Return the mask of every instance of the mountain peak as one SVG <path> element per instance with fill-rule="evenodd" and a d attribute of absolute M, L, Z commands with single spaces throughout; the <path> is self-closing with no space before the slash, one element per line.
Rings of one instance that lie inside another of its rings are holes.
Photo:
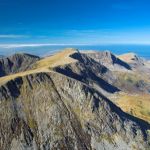
<path fill-rule="evenodd" d="M 102 64 L 111 70 L 121 70 L 119 69 L 124 70 L 126 71 L 127 70 L 131 70 L 131 67 L 125 62 L 121 60 L 109 51 L 107 50 L 105 51 L 97 51 L 89 53 L 83 52 L 93 59 L 98 62 Z"/>
<path fill-rule="evenodd" d="M 0 68 L 1 72 L 0 73 L 0 77 L 5 76 L 7 75 L 16 73 L 28 70 L 29 69 L 30 69 L 33 64 L 40 59 L 38 56 L 30 55 L 32 54 L 21 53 L 17 53 L 10 56 L 6 57 L 0 59 L 0 65 L 1 63 Z"/>
<path fill-rule="evenodd" d="M 133 53 L 127 53 L 125 54 L 117 56 L 121 59 L 121 60 L 126 62 L 130 64 L 132 67 L 133 68 L 135 69 L 143 67 L 145 65 L 146 61 L 143 60 L 145 59 L 140 58 L 137 54 Z"/>
<path fill-rule="evenodd" d="M 118 56 L 120 59 L 129 63 L 133 61 L 134 60 L 138 60 L 139 58 L 137 55 L 137 54 L 130 52 L 131 53 L 126 53 Z"/>

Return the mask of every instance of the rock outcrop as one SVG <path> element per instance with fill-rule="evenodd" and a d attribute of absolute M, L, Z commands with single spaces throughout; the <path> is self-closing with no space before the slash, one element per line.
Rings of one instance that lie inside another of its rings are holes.
<path fill-rule="evenodd" d="M 40 59 L 38 56 L 36 56 L 28 54 L 19 53 L 8 57 L 0 58 L 0 77 L 5 76 L 11 74 L 12 74 L 20 72 L 25 71 L 28 69 L 30 69 L 33 64 Z"/>
<path fill-rule="evenodd" d="M 113 93 L 118 91 L 120 90 L 111 84 L 112 83 L 116 80 L 116 79 L 112 72 L 107 68 L 103 65 L 97 62 L 93 59 L 84 54 L 81 53 L 77 51 L 70 55 L 70 57 L 77 61 L 72 63 L 60 66 L 55 67 L 54 70 L 60 73 L 75 79 L 83 82 L 87 84 L 100 90 L 101 92 L 106 94 L 106 92 L 109 93 Z"/>
<path fill-rule="evenodd" d="M 129 64 L 122 60 L 117 57 L 109 51 L 101 51 L 99 52 L 93 51 L 89 52 L 90 53 L 86 52 L 88 53 L 84 52 L 84 53 L 96 61 L 102 64 L 111 70 L 122 70 L 126 71 L 131 70 L 131 68 Z"/>
<path fill-rule="evenodd" d="M 41 149 L 45 150 L 49 149 L 53 150 L 58 149 L 67 149 L 71 150 L 75 149 L 80 150 L 89 150 L 93 149 L 102 150 L 106 149 L 130 150 L 135 149 L 139 150 L 148 149 L 149 145 L 148 141 L 149 135 L 147 130 L 150 129 L 150 125 L 147 123 L 139 119 L 125 113 L 100 93 L 79 81 L 70 78 L 55 72 L 51 72 L 49 73 L 40 73 L 28 75 L 23 77 L 19 77 L 11 81 L 0 87 L 0 100 L 1 104 L 0 115 L 1 120 L 0 125 L 0 138 L 0 149 L 20 149 Z"/>

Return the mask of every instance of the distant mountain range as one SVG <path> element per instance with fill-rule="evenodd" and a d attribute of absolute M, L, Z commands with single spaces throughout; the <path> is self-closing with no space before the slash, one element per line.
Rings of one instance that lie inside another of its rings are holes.
<path fill-rule="evenodd" d="M 1 105 L 0 114 L 1 121 L 0 126 L 0 149 L 4 150 L 11 149 L 31 150 L 36 149 L 49 150 L 54 150 L 58 149 L 63 150 L 138 150 L 148 150 L 150 146 L 150 111 L 149 107 L 150 103 L 150 65 L 149 61 L 140 58 L 134 54 L 125 54 L 117 56 L 108 51 L 99 52 L 93 51 L 82 51 L 70 48 L 55 54 L 42 58 L 28 54 L 15 54 L 9 57 L 4 57 L 0 58 L 0 101 Z"/>

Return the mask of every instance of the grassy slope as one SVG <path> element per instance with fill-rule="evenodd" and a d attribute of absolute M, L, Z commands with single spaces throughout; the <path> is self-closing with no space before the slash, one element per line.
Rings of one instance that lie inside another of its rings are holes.
<path fill-rule="evenodd" d="M 76 51 L 73 49 L 67 49 L 63 51 L 56 54 L 52 56 L 46 57 L 43 59 L 37 62 L 36 63 L 33 67 L 33 69 L 28 71 L 18 73 L 10 75 L 0 78 L 0 83 L 1 85 L 5 83 L 10 80 L 14 79 L 18 77 L 24 76 L 29 74 L 33 74 L 39 72 L 48 72 L 51 70 L 49 69 L 60 65 L 63 65 L 77 61 L 68 56 L 72 54 Z"/>
<path fill-rule="evenodd" d="M 136 94 L 120 93 L 122 94 L 118 94 L 115 98 L 114 102 L 124 111 L 132 115 L 142 119 L 149 122 L 150 123 L 150 95 L 148 94 Z"/>
<path fill-rule="evenodd" d="M 133 53 L 125 53 L 127 54 L 120 55 L 117 57 L 124 61 L 128 63 L 131 63 L 133 58 L 135 58 L 135 54 Z"/>
<path fill-rule="evenodd" d="M 148 83 L 150 83 L 150 79 L 148 75 L 146 73 L 144 74 L 141 72 L 131 71 L 133 72 L 115 72 L 113 73 L 117 76 L 117 80 L 115 84 L 114 82 L 115 86 L 126 89 L 126 91 L 130 92 L 128 93 L 132 92 L 131 93 L 135 90 L 136 90 L 136 86 L 141 82 Z M 139 91 L 134 91 L 137 92 Z"/>
<path fill-rule="evenodd" d="M 117 105 L 121 107 L 124 111 L 129 113 L 140 118 L 150 122 L 150 95 L 135 95 L 123 94 L 125 95 L 120 94 L 118 96 L 117 94 L 117 99 L 115 102 Z M 61 65 L 67 64 L 70 63 L 77 61 L 73 59 L 68 56 L 72 54 L 76 51 L 72 49 L 67 49 L 67 50 L 60 52 L 55 55 L 48 57 L 45 58 L 39 61 L 34 65 L 33 70 L 23 72 L 7 76 L 0 78 L 0 84 L 2 84 L 12 79 L 16 78 L 20 76 L 24 76 L 26 75 L 35 73 L 40 72 L 49 72 L 51 67 L 52 68 Z M 128 78 L 129 74 L 119 75 L 122 81 L 124 77 L 125 82 Z M 139 75 L 138 77 L 131 74 L 130 77 L 131 79 L 136 81 L 139 80 Z"/>
<path fill-rule="evenodd" d="M 150 124 L 150 94 L 142 94 L 142 92 L 139 92 L 139 94 L 136 90 L 135 93 L 133 93 L 134 89 L 133 89 L 134 87 L 138 82 L 143 80 L 146 83 L 150 82 L 149 79 L 149 77 L 145 74 L 138 72 L 114 72 L 118 77 L 118 82 L 117 80 L 116 85 L 120 87 L 123 87 L 127 90 L 125 91 L 127 92 L 114 95 L 112 99 L 114 98 L 114 102 L 124 111 L 132 115 L 140 118 L 144 120 L 149 122 Z"/>
<path fill-rule="evenodd" d="M 68 56 L 72 54 L 77 51 L 73 50 L 75 49 L 65 49 L 67 50 L 58 53 L 52 56 L 48 57 L 45 58 L 39 61 L 35 64 L 33 68 L 44 68 L 42 67 L 46 68 L 44 67 L 49 68 L 49 67 L 51 68 L 62 65 L 68 64 L 77 61 L 72 58 Z"/>

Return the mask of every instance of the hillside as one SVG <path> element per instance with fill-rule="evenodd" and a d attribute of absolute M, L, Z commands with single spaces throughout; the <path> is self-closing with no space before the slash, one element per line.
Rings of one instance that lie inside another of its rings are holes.
<path fill-rule="evenodd" d="M 140 94 L 138 90 L 136 96 L 129 94 L 127 89 L 123 96 L 121 93 L 125 90 L 124 86 L 118 86 L 118 82 L 120 81 L 118 73 L 129 73 L 121 70 L 115 71 L 108 68 L 91 57 L 84 53 L 80 53 L 77 49 L 67 49 L 53 55 L 34 62 L 29 70 L 8 75 L 0 78 L 0 106 L 1 104 L 0 115 L 1 120 L 0 127 L 0 149 L 11 150 L 17 149 L 20 150 L 34 150 L 38 149 L 47 150 L 54 150 L 58 149 L 65 150 L 115 150 L 148 150 L 150 146 L 150 139 L 149 108 L 149 94 L 145 95 L 146 99 L 139 97 Z M 139 108 L 139 104 L 143 106 Z M 118 80 L 117 84 L 114 83 Z M 134 75 L 134 71 L 131 71 Z M 146 90 L 141 92 L 146 92 Z"/>
<path fill-rule="evenodd" d="M 131 69 L 130 65 L 123 60 L 120 59 L 113 54 L 109 51 L 89 51 L 91 52 L 87 51 L 88 52 L 84 51 L 83 53 L 85 53 L 85 54 L 93 59 L 98 62 L 102 64 L 111 70 L 122 70 L 126 71 L 131 70 Z"/>
<path fill-rule="evenodd" d="M 150 102 L 150 95 L 148 94 L 135 94 L 129 93 L 131 94 L 127 93 L 119 93 L 121 94 L 117 94 L 114 99 L 112 98 L 110 99 L 114 101 L 112 102 L 115 102 L 118 107 L 122 108 L 122 110 L 132 115 L 137 116 L 137 117 L 142 119 L 145 120 L 150 123 L 150 110 L 149 106 Z"/>
<path fill-rule="evenodd" d="M 132 68 L 132 69 L 141 71 L 145 70 L 143 71 L 146 72 L 148 67 L 150 69 L 149 65 L 150 67 L 150 65 L 148 61 L 144 59 L 133 53 L 127 53 L 125 54 L 124 54 L 117 56 L 122 60 L 128 63 Z"/>
<path fill-rule="evenodd" d="M 34 56 L 29 54 L 18 53 L 8 57 L 0 58 L 0 77 L 5 76 L 11 74 L 13 74 L 19 72 L 25 71 L 31 68 L 32 64 L 33 64 L 40 59 L 38 56 Z"/>
<path fill-rule="evenodd" d="M 115 82 L 115 77 L 110 70 L 103 65 L 97 62 L 93 59 L 84 54 L 83 54 L 79 52 L 74 52 L 76 53 L 71 54 L 70 57 L 77 61 L 76 62 L 64 65 L 58 66 L 53 68 L 53 70 L 70 77 L 83 82 L 90 86 L 94 87 L 103 93 L 103 94 L 112 93 L 119 91 L 120 90 L 111 84 L 114 80 Z"/>
<path fill-rule="evenodd" d="M 77 49 L 69 48 L 68 48 L 63 51 L 61 51 L 51 56 L 47 57 L 46 57 L 43 59 L 42 59 L 36 63 L 34 64 L 33 68 L 42 68 L 44 67 L 53 68 L 57 66 L 68 64 L 76 61 L 70 57 L 70 55 L 77 52 Z"/>
<path fill-rule="evenodd" d="M 64 51 L 56 53 L 55 55 L 44 58 L 38 61 L 33 64 L 31 69 L 27 71 L 18 73 L 13 75 L 8 76 L 1 78 L 0 79 L 0 84 L 3 83 L 7 82 L 8 80 L 13 79 L 17 77 L 35 73 L 39 72 L 43 72 L 56 71 L 75 79 L 86 83 L 89 85 L 91 84 L 93 86 L 95 85 L 100 91 L 105 93 L 107 92 L 112 93 L 119 90 L 119 89 L 112 85 L 111 86 L 111 82 L 113 82 L 115 77 L 114 78 L 111 72 L 111 71 L 104 66 L 98 63 L 89 57 L 85 55 L 80 53 L 78 50 L 74 49 L 65 49 Z"/>
<path fill-rule="evenodd" d="M 125 54 L 119 55 L 118 57 L 122 60 L 129 63 L 138 62 L 136 63 L 142 64 L 142 59 L 141 59 L 134 53 L 127 53 Z"/>
<path fill-rule="evenodd" d="M 47 148 L 54 149 L 74 149 L 75 147 L 78 149 L 121 149 L 125 147 L 128 149 L 146 149 L 147 145 L 146 140 L 148 137 L 147 129 L 150 129 L 150 125 L 138 119 L 126 114 L 122 111 L 106 98 L 94 89 L 90 88 L 78 81 L 59 74 L 50 72 L 52 73 L 38 73 L 18 78 L 5 84 L 0 88 L 1 104 L 1 122 L 0 126 L 1 132 L 1 149 L 28 149 L 43 149 Z"/>
<path fill-rule="evenodd" d="M 56 66 L 60 66 L 58 65 L 70 63 L 74 60 L 69 57 L 69 55 L 77 51 L 74 49 L 65 49 L 64 51 L 56 53 L 55 55 L 39 59 L 39 58 L 40 57 L 33 56 L 36 60 L 33 63 L 29 64 L 26 62 L 30 61 L 30 57 L 29 60 L 23 62 L 27 64 L 25 65 L 29 69 L 23 69 L 24 71 L 20 71 L 22 70 L 22 68 L 17 67 L 19 68 L 17 68 L 17 73 L 8 75 L 6 76 L 1 77 L 0 80 L 0 84 L 3 84 L 7 82 L 12 79 L 16 79 L 15 78 L 24 76 L 30 74 L 32 74 L 40 72 L 48 72 L 54 68 Z M 16 55 L 11 56 L 12 57 L 19 54 L 14 54 Z M 6 70 L 3 71 L 5 72 L 7 71 L 7 67 Z M 24 54 L 22 55 L 21 53 L 21 56 L 25 55 Z M 33 55 L 28 55 L 31 56 Z M 37 57 L 38 59 L 37 61 L 37 59 Z M 24 66 L 22 67 L 24 68 Z M 19 55 L 20 56 L 20 53 Z"/>

